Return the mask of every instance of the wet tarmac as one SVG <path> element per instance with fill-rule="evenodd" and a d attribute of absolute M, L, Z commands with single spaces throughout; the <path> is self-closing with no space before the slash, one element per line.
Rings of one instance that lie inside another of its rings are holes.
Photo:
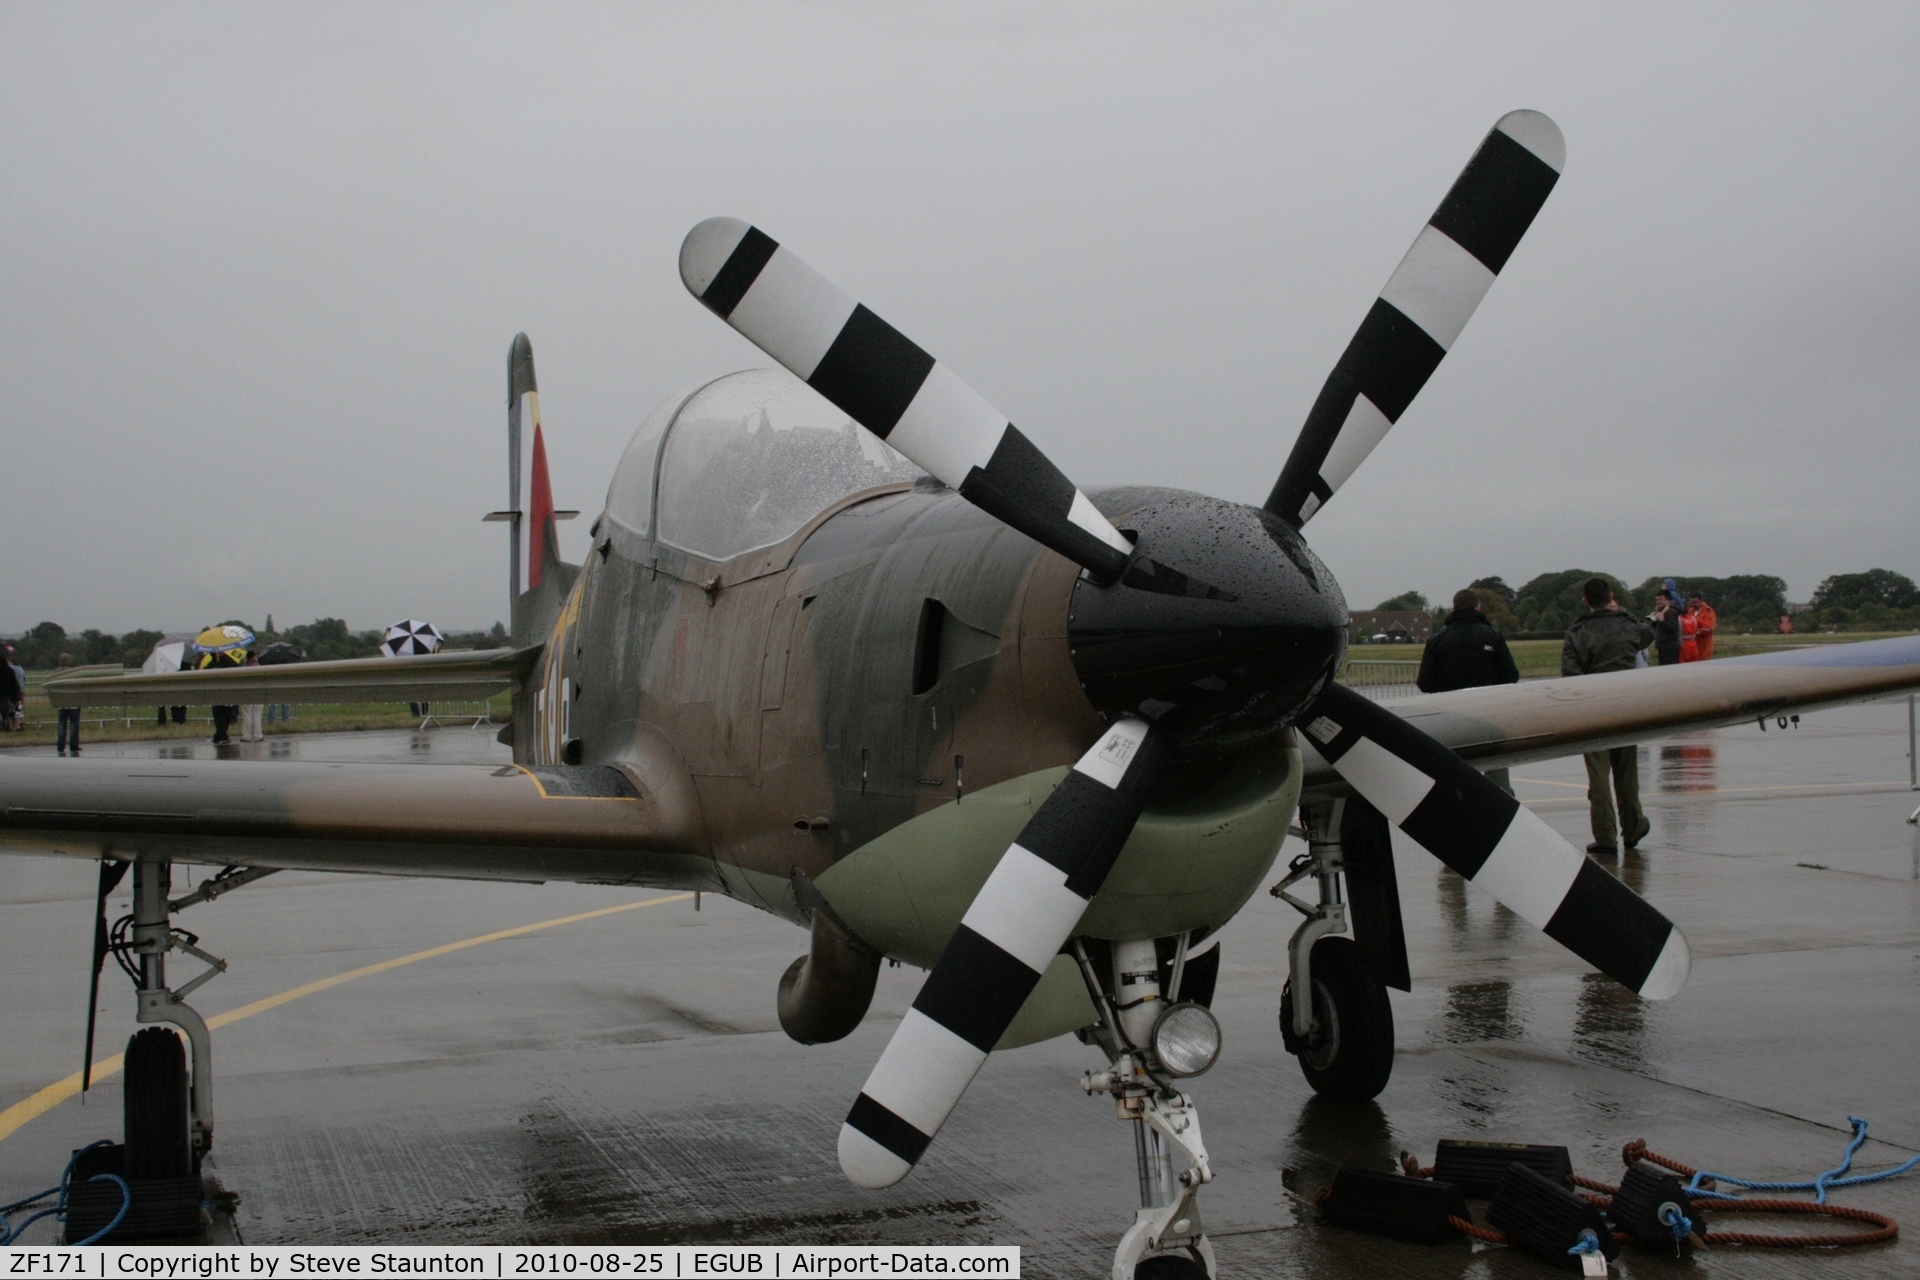
<path fill-rule="evenodd" d="M 1016 1243 L 1029 1276 L 1103 1276 L 1135 1201 L 1130 1134 L 1076 1084 L 1098 1054 L 1069 1040 L 994 1056 L 913 1178 L 881 1194 L 852 1189 L 833 1155 L 839 1121 L 923 975 L 886 969 L 867 1024 L 841 1044 L 803 1049 L 777 1030 L 775 980 L 805 943 L 798 929 L 733 903 L 637 890 L 281 874 L 177 918 L 234 967 L 196 995 L 211 1016 L 360 968 L 500 930 L 653 899 L 669 899 L 406 963 L 249 1014 L 217 1032 L 217 1175 L 240 1199 L 237 1227 L 250 1243 L 631 1242 Z M 1193 1084 L 1217 1175 L 1202 1204 L 1226 1276 L 1546 1276 L 1536 1260 L 1485 1245 L 1412 1246 L 1346 1233 L 1316 1222 L 1309 1200 L 1341 1162 L 1388 1170 L 1403 1147 L 1429 1160 L 1440 1137 L 1565 1143 L 1579 1172 L 1615 1181 L 1620 1145 L 1636 1137 L 1681 1160 L 1751 1177 L 1804 1177 L 1835 1164 L 1851 1113 L 1873 1121 L 1856 1167 L 1882 1169 L 1920 1150 L 1920 831 L 1908 824 L 1905 700 L 1806 716 L 1797 729 L 1738 727 L 1644 748 L 1641 771 L 1654 834 L 1616 870 L 1686 929 L 1696 954 L 1692 984 L 1673 1002 L 1648 1006 L 1602 979 L 1417 851 L 1398 858 L 1415 991 L 1392 996 L 1400 1049 L 1391 1083 L 1375 1105 L 1318 1103 L 1281 1047 L 1275 1015 L 1292 912 L 1262 894 L 1228 927 L 1217 1009 L 1228 1039 L 1222 1064 Z M 78 1069 L 94 870 L 84 862 L 0 858 L 0 971 L 6 983 L 0 1109 Z M 1629 1250 L 1620 1273 L 1638 1276 L 1911 1276 L 1920 1272 L 1920 1237 L 1864 1251 L 1713 1249 L 1684 1262 Z M 0 1136 L 0 1203 L 48 1184 L 72 1147 L 119 1132 L 119 1076 Z M 245 751 L 307 759 L 492 760 L 506 755 L 484 732 L 448 729 L 279 739 Z M 1515 769 L 1517 793 L 1571 839 L 1587 842 L 1584 773 L 1578 758 Z M 1920 1226 L 1920 1173 L 1835 1196 Z M 113 1053 L 133 1027 L 131 996 L 108 967 L 99 1042 Z M 213 754 L 210 746 L 171 743 L 89 747 L 89 754 Z"/>

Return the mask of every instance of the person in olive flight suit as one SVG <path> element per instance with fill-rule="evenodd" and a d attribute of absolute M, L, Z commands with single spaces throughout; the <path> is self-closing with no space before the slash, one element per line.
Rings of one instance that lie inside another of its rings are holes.
<path fill-rule="evenodd" d="M 1654 628 L 1648 621 L 1622 611 L 1607 580 L 1596 576 L 1584 583 L 1582 595 L 1588 610 L 1569 627 L 1563 646 L 1561 669 L 1563 677 L 1635 669 L 1639 654 L 1654 642 Z M 1588 775 L 1591 827 L 1595 841 L 1586 850 L 1595 855 L 1616 855 L 1621 834 L 1628 849 L 1635 848 L 1650 831 L 1650 822 L 1642 811 L 1638 794 L 1637 747 L 1630 745 L 1584 753 Z"/>

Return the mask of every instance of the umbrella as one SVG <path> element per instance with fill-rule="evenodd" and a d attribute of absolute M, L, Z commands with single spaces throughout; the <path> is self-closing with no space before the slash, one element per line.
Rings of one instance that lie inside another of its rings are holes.
<path fill-rule="evenodd" d="M 154 646 L 140 668 L 144 673 L 157 674 L 177 672 L 185 665 L 185 652 L 192 639 L 191 633 L 176 633 L 166 635 Z"/>
<path fill-rule="evenodd" d="M 441 633 L 430 623 L 414 619 L 409 619 L 394 624 L 387 629 L 381 647 L 383 653 L 394 657 L 430 654 L 436 651 L 442 641 Z"/>
<path fill-rule="evenodd" d="M 257 660 L 260 666 L 269 666 L 296 663 L 304 661 L 304 654 L 297 646 L 289 642 L 281 641 L 267 646 L 258 653 Z"/>
<path fill-rule="evenodd" d="M 244 662 L 246 652 L 257 643 L 255 635 L 245 627 L 234 623 L 208 628 L 199 633 L 187 647 L 182 658 L 182 665 L 201 667 L 228 664 L 238 665 Z"/>

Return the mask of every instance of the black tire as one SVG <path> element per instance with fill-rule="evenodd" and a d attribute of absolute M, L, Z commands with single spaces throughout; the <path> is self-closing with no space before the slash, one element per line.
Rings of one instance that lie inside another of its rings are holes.
<path fill-rule="evenodd" d="M 189 1131 L 189 1086 L 185 1050 L 180 1037 L 167 1027 L 148 1027 L 131 1036 L 125 1056 L 124 1099 L 124 1137 L 127 1178 L 133 1179 L 166 1179 L 192 1176 L 195 1171 Z"/>
<path fill-rule="evenodd" d="M 1210 1280 L 1204 1266 L 1189 1255 L 1170 1254 L 1147 1258 L 1136 1265 L 1133 1280 Z"/>
<path fill-rule="evenodd" d="M 1355 941 L 1341 936 L 1322 937 L 1313 947 L 1310 964 L 1315 996 L 1315 1014 L 1324 1031 L 1318 1043 L 1298 1047 L 1291 1042 L 1292 993 L 1290 981 L 1283 990 L 1279 1018 L 1284 1037 L 1299 1060 L 1306 1079 L 1317 1094 L 1334 1101 L 1357 1102 L 1373 1099 L 1384 1089 L 1393 1067 L 1394 1035 L 1391 1009 L 1384 985 L 1374 977 Z"/>

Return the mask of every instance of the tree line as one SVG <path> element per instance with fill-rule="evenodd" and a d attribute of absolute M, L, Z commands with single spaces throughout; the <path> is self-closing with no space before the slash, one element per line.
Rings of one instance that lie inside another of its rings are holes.
<path fill-rule="evenodd" d="M 139 667 L 166 632 L 139 628 L 117 636 L 90 628 L 71 635 L 59 623 L 44 621 L 8 641 L 15 648 L 15 660 L 30 670 L 60 667 L 63 657 L 72 665 L 117 663 L 124 667 Z M 254 632 L 262 646 L 285 641 L 295 646 L 310 661 L 372 657 L 378 653 L 385 629 L 353 631 L 343 619 L 327 618 L 278 630 L 269 614 L 263 627 L 235 618 L 208 625 L 241 625 Z M 444 632 L 443 648 L 474 649 L 504 646 L 508 641 L 505 626 L 497 621 L 489 631 Z"/>
<path fill-rule="evenodd" d="M 1772 575 L 1672 576 L 1683 596 L 1698 589 L 1717 612 L 1721 632 L 1775 632 L 1782 614 L 1791 614 L 1795 631 L 1870 631 L 1920 628 L 1920 586 L 1907 576 L 1881 567 L 1862 572 L 1831 575 L 1822 581 L 1808 605 L 1790 607 L 1785 579 Z M 1575 568 L 1536 576 L 1516 589 L 1496 575 L 1470 583 L 1491 623 L 1505 635 L 1554 635 L 1564 631 L 1582 612 L 1581 586 L 1594 575 L 1610 581 L 1622 606 L 1641 615 L 1650 612 L 1665 577 L 1649 577 L 1635 587 L 1606 572 Z M 1437 625 L 1450 610 L 1444 602 L 1435 608 L 1421 592 L 1405 592 L 1376 606 L 1382 610 L 1431 609 Z"/>

